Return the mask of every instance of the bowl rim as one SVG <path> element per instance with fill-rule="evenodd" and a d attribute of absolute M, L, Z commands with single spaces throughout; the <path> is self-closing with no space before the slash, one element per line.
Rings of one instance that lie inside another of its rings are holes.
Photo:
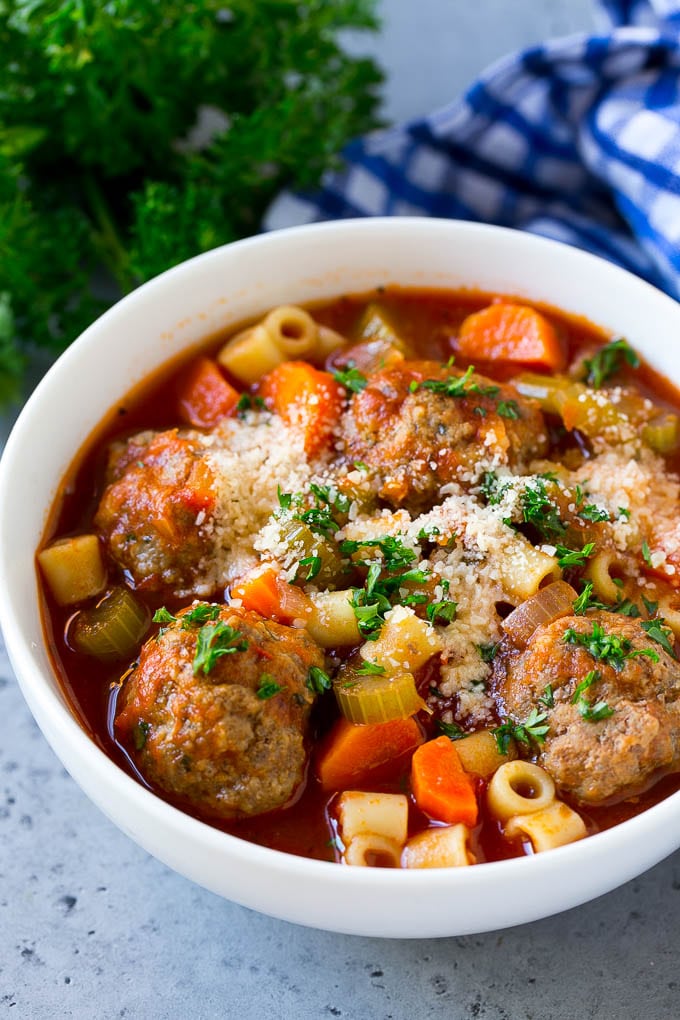
<path fill-rule="evenodd" d="M 406 888 L 420 890 L 436 884 L 443 893 L 453 893 L 460 887 L 483 891 L 491 876 L 509 883 L 529 868 L 536 879 L 563 878 L 565 863 L 576 869 L 587 867 L 595 859 L 602 861 L 623 856 L 633 840 L 648 845 L 642 866 L 638 856 L 627 877 L 637 875 L 680 846 L 680 791 L 675 792 L 632 818 L 549 853 L 492 862 L 466 869 L 368 869 L 346 867 L 332 861 L 315 860 L 262 846 L 216 828 L 180 810 L 140 784 L 111 759 L 84 730 L 67 703 L 57 676 L 51 686 L 37 657 L 37 648 L 23 635 L 24 625 L 8 585 L 0 585 L 0 621 L 13 670 L 31 711 L 51 746 L 69 772 L 78 771 L 78 760 L 91 759 L 92 781 L 100 781 L 122 800 L 168 832 L 240 862 L 272 869 L 281 880 L 311 879 L 348 889 L 378 888 L 392 894 Z M 549 257 L 558 249 L 562 258 L 587 269 L 588 265 L 607 266 L 621 283 L 653 292 L 655 300 L 666 300 L 680 318 L 680 305 L 645 281 L 619 267 L 563 243 L 503 227 L 453 220 L 422 217 L 380 217 L 315 223 L 251 237 L 208 251 L 166 271 L 122 299 L 88 327 L 52 366 L 26 402 L 8 438 L 0 463 L 0 571 L 4 572 L 8 548 L 7 536 L 13 471 L 21 470 L 21 452 L 44 398 L 88 346 L 97 344 L 101 330 L 126 320 L 178 278 L 186 288 L 212 262 L 220 262 L 226 249 L 238 253 L 266 243 L 285 247 L 290 237 L 353 234 L 360 240 L 362 232 L 420 230 L 507 237 L 546 252 Z M 624 882 L 619 875 L 608 884 L 600 879 L 594 896 Z M 546 915 L 539 910 L 512 923 L 517 924 Z M 97 807 L 112 818 L 105 806 L 96 799 Z M 587 894 L 569 905 L 592 898 Z M 659 844 L 659 834 L 665 832 L 665 838 Z M 469 931 L 491 930 L 474 927 Z"/>

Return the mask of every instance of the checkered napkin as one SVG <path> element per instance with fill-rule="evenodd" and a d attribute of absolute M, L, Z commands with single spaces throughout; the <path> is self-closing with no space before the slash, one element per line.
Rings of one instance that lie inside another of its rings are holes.
<path fill-rule="evenodd" d="M 607 18 L 607 30 L 598 36 L 575 35 L 531 48 L 496 63 L 458 101 L 419 120 L 356 140 L 343 151 L 344 169 L 327 175 L 314 195 L 283 195 L 270 210 L 265 225 L 268 230 L 295 223 L 360 216 L 391 215 L 423 215 L 481 221 L 519 228 L 576 245 L 623 265 L 680 299 L 680 0 L 600 0 L 600 10 Z"/>

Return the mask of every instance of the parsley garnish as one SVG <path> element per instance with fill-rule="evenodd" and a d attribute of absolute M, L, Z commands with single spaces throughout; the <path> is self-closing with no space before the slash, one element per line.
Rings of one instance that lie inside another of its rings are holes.
<path fill-rule="evenodd" d="M 148 722 L 141 720 L 134 725 L 132 732 L 133 743 L 135 750 L 140 751 L 143 749 L 146 743 L 148 734 L 151 728 Z"/>
<path fill-rule="evenodd" d="M 531 484 L 527 485 L 522 494 L 522 505 L 523 521 L 535 527 L 541 536 L 547 539 L 555 538 L 564 534 L 566 527 L 560 519 L 557 507 L 550 499 L 546 491 L 545 482 L 537 477 Z"/>
<path fill-rule="evenodd" d="M 347 389 L 355 393 L 359 393 L 369 384 L 367 379 L 351 362 L 345 370 L 337 370 L 332 373 L 334 379 Z"/>
<path fill-rule="evenodd" d="M 465 731 L 458 725 L 454 723 L 447 723 L 441 720 L 437 720 L 436 725 L 439 731 L 453 741 L 460 739 L 466 735 Z"/>
<path fill-rule="evenodd" d="M 595 353 L 592 359 L 584 359 L 583 364 L 587 373 L 586 382 L 594 388 L 599 389 L 607 379 L 620 370 L 623 364 L 626 363 L 636 369 L 640 364 L 638 356 L 625 339 L 620 338 L 610 342 Z"/>
<path fill-rule="evenodd" d="M 349 556 L 364 548 L 377 548 L 382 554 L 385 568 L 390 571 L 409 566 L 416 558 L 416 553 L 395 536 L 386 536 L 375 539 L 357 540 L 343 540 L 340 544 L 340 551 L 342 555 Z M 363 565 L 367 565 L 364 560 Z"/>
<path fill-rule="evenodd" d="M 611 519 L 608 511 L 603 508 L 599 507 L 595 504 L 590 504 L 583 507 L 577 511 L 577 515 L 582 519 L 586 521 L 595 523 L 600 522 L 607 522 Z"/>
<path fill-rule="evenodd" d="M 558 558 L 558 564 L 561 568 L 572 567 L 581 567 L 585 566 L 586 560 L 594 553 L 595 547 L 595 542 L 590 542 L 583 546 L 582 550 L 572 550 L 560 544 L 556 544 L 556 554 Z"/>
<path fill-rule="evenodd" d="M 640 625 L 650 638 L 661 645 L 664 650 L 675 659 L 677 658 L 674 648 L 674 635 L 672 629 L 666 626 L 664 618 L 656 618 L 646 621 L 642 621 Z"/>
<path fill-rule="evenodd" d="M 156 610 L 152 618 L 153 622 L 160 623 L 169 624 L 176 621 L 177 617 L 168 611 L 166 607 L 161 607 Z"/>
<path fill-rule="evenodd" d="M 601 679 L 600 671 L 594 670 L 587 674 L 584 678 L 577 686 L 571 699 L 571 703 L 576 706 L 580 714 L 586 721 L 593 722 L 600 721 L 613 715 L 614 711 L 606 702 L 601 700 L 592 706 L 585 698 L 585 691 L 589 689 L 593 684 Z"/>
<path fill-rule="evenodd" d="M 442 600 L 438 602 L 433 602 L 428 605 L 426 611 L 427 619 L 433 624 L 440 622 L 450 623 L 456 618 L 457 606 L 457 602 L 450 600 Z"/>
<path fill-rule="evenodd" d="M 499 386 L 481 386 L 477 383 L 470 383 L 470 379 L 474 371 L 474 367 L 470 365 L 462 376 L 451 376 L 445 380 L 436 380 L 430 379 L 420 382 L 413 380 L 409 385 L 410 392 L 415 393 L 420 387 L 435 393 L 457 398 L 467 397 L 470 393 L 491 397 L 495 396 L 501 391 Z"/>
<path fill-rule="evenodd" d="M 488 471 L 484 473 L 480 487 L 480 492 L 486 498 L 488 505 L 498 505 L 507 491 L 511 487 L 511 483 L 507 481 L 502 482 L 493 471 Z"/>
<path fill-rule="evenodd" d="M 261 700 L 268 700 L 285 689 L 277 683 L 273 676 L 264 672 L 259 679 L 259 685 L 256 691 L 257 698 Z"/>
<path fill-rule="evenodd" d="M 322 558 L 318 555 L 313 555 L 300 559 L 297 567 L 307 567 L 308 569 L 306 575 L 302 578 L 306 581 L 310 581 L 318 575 L 322 567 Z"/>
<path fill-rule="evenodd" d="M 200 671 L 205 675 L 209 674 L 215 666 L 219 658 L 225 655 L 233 654 L 247 650 L 249 644 L 243 637 L 241 632 L 222 621 L 204 623 L 198 633 L 196 651 L 193 662 L 193 671 L 196 676 Z"/>
<path fill-rule="evenodd" d="M 538 699 L 539 703 L 543 704 L 547 708 L 553 708 L 555 703 L 554 698 L 554 693 L 552 685 L 548 684 L 544 689 L 543 695 L 539 696 Z"/>
<path fill-rule="evenodd" d="M 581 593 L 573 603 L 573 607 L 575 615 L 584 615 L 589 609 L 610 609 L 607 605 L 597 600 L 591 598 L 593 589 L 593 582 L 586 582 Z"/>
<path fill-rule="evenodd" d="M 512 400 L 502 401 L 497 404 L 497 413 L 503 418 L 516 420 L 521 418 L 520 410 L 517 401 L 510 399 Z"/>
<path fill-rule="evenodd" d="M 478 646 L 478 650 L 481 658 L 485 663 L 489 663 L 493 661 L 497 653 L 499 647 L 498 643 L 490 643 L 488 644 L 483 644 Z"/>
<path fill-rule="evenodd" d="M 593 621 L 591 632 L 580 632 L 570 628 L 565 631 L 563 637 L 563 642 L 583 647 L 595 659 L 610 665 L 618 672 L 622 669 L 626 660 L 643 655 L 658 662 L 658 654 L 651 649 L 633 650 L 632 642 L 627 638 L 619 635 L 607 633 L 600 623 Z"/>
<path fill-rule="evenodd" d="M 355 674 L 360 676 L 383 675 L 385 672 L 385 667 L 375 662 L 364 660 L 360 668 L 354 670 Z"/>
<path fill-rule="evenodd" d="M 326 672 L 319 667 L 313 666 L 309 668 L 306 684 L 307 688 L 314 693 L 321 694 L 331 689 L 332 685 L 332 681 Z"/>
<path fill-rule="evenodd" d="M 648 566 L 652 566 L 651 555 L 650 549 L 648 543 L 644 540 L 641 547 L 641 551 L 643 559 Z"/>
<path fill-rule="evenodd" d="M 248 410 L 252 410 L 254 408 L 261 410 L 266 407 L 264 399 L 259 396 L 253 396 L 245 392 L 241 394 L 236 405 L 236 409 L 238 417 L 242 418 Z"/>
<path fill-rule="evenodd" d="M 525 722 L 516 724 L 506 719 L 500 726 L 492 730 L 499 753 L 503 755 L 507 754 L 512 739 L 527 746 L 533 743 L 541 744 L 545 742 L 545 737 L 549 730 L 549 724 L 546 723 L 548 713 L 533 708 Z"/>

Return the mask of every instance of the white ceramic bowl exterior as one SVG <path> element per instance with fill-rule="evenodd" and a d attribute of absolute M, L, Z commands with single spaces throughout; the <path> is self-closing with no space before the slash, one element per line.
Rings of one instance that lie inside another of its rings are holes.
<path fill-rule="evenodd" d="M 353 868 L 296 857 L 250 844 L 196 821 L 154 796 L 115 766 L 78 725 L 54 676 L 44 646 L 38 603 L 34 558 L 55 493 L 74 456 L 109 409 L 154 368 L 206 336 L 281 303 L 303 303 L 387 284 L 443 288 L 471 287 L 545 301 L 565 311 L 582 315 L 613 333 L 621 333 L 656 368 L 680 384 L 680 306 L 650 286 L 610 264 L 565 246 L 514 231 L 453 221 L 401 218 L 347 221 L 297 228 L 242 241 L 195 258 L 145 285 L 108 311 L 60 358 L 27 403 L 6 446 L 0 469 L 0 618 L 9 655 L 27 701 L 46 738 L 75 780 L 104 813 L 136 842 L 173 869 L 228 899 L 283 919 L 329 930 L 372 936 L 427 937 L 475 933 L 523 923 L 577 905 L 632 878 L 680 846 L 680 793 L 613 829 L 542 855 L 462 869 L 411 871 Z"/>

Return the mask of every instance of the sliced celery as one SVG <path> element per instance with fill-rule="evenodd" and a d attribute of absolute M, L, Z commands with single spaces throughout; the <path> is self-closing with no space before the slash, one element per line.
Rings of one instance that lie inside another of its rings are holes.
<path fill-rule="evenodd" d="M 145 606 L 138 601 L 129 590 L 123 587 L 115 587 L 92 608 L 82 610 L 76 617 L 69 635 L 69 640 L 76 650 L 107 662 L 119 661 L 128 658 L 135 653 L 149 626 L 149 614 Z"/>
<path fill-rule="evenodd" d="M 378 723 L 400 718 L 407 718 L 426 706 L 417 691 L 413 674 L 408 672 L 401 672 L 394 675 L 381 674 L 363 675 L 350 667 L 344 667 L 336 677 L 333 687 L 337 702 L 343 716 L 351 722 L 359 724 Z"/>

